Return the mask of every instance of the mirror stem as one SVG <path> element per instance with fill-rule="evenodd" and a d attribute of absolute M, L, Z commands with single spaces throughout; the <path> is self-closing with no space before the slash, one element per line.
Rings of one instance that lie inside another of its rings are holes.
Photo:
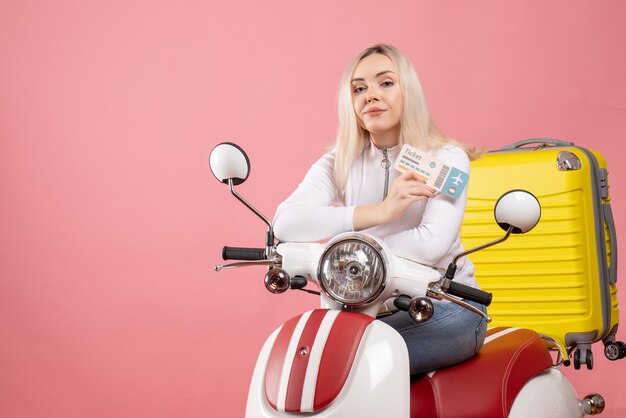
<path fill-rule="evenodd" d="M 479 246 L 472 248 L 457 255 L 452 262 L 455 265 L 458 259 L 465 256 L 480 250 L 484 250 L 484 249 L 500 243 L 508 239 L 513 231 L 513 226 L 509 226 L 509 227 L 503 237 L 498 239 Z"/>
<path fill-rule="evenodd" d="M 234 186 L 233 181 L 232 179 L 228 179 L 229 188 L 231 193 L 232 194 L 242 203 L 253 212 L 266 223 L 269 229 L 272 230 L 272 226 L 268 219 L 249 203 L 234 190 Z"/>
<path fill-rule="evenodd" d="M 459 254 L 453 259 L 452 263 L 455 264 L 461 257 L 466 256 L 477 251 L 487 248 L 502 242 L 509 238 L 514 228 L 513 226 L 509 226 L 504 236 L 498 239 L 479 246 L 465 251 Z"/>
<path fill-rule="evenodd" d="M 504 236 L 503 237 L 463 252 L 454 257 L 453 261 L 449 265 L 445 274 L 445 277 L 448 279 L 453 280 L 455 275 L 457 266 L 457 262 L 460 258 L 468 255 L 475 252 L 492 246 L 502 242 L 509 238 L 514 228 L 513 226 L 509 226 Z"/>
<path fill-rule="evenodd" d="M 233 181 L 232 179 L 228 179 L 228 183 L 231 194 L 234 196 L 243 204 L 265 222 L 268 227 L 268 231 L 266 237 L 266 251 L 268 256 L 270 248 L 274 246 L 274 236 L 273 229 L 272 225 L 267 218 L 249 203 L 235 191 Z"/>

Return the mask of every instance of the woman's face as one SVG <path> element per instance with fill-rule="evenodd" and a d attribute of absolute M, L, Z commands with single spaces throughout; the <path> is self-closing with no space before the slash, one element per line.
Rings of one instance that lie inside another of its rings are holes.
<path fill-rule="evenodd" d="M 396 65 L 386 55 L 378 54 L 372 54 L 362 59 L 355 68 L 351 82 L 353 106 L 360 125 L 371 134 L 377 145 L 382 146 L 391 146 L 396 144 L 399 136 L 403 107 L 403 99 L 398 77 L 398 71 Z M 389 141 L 396 141 L 390 145 Z"/>

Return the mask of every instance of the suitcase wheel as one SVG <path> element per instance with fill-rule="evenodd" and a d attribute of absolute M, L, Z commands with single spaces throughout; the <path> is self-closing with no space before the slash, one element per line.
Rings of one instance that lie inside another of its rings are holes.
<path fill-rule="evenodd" d="M 605 345 L 604 352 L 607 359 L 614 361 L 626 357 L 626 343 L 619 341 L 615 342 L 610 342 Z"/>
<path fill-rule="evenodd" d="M 585 349 L 585 357 L 583 361 L 589 371 L 593 369 L 593 354 L 591 350 Z M 581 366 L 581 351 L 582 350 L 576 349 L 573 356 L 574 368 L 577 370 L 579 370 Z"/>

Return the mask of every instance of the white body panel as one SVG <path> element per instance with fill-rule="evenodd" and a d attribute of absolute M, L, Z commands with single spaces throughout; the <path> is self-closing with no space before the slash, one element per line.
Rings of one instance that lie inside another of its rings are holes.
<path fill-rule="evenodd" d="M 302 416 L 313 416 L 323 418 L 368 417 L 409 418 L 409 374 L 408 353 L 404 342 L 397 332 L 387 325 L 379 321 L 374 321 L 367 328 L 357 351 L 352 369 L 342 390 L 329 406 L 315 414 L 303 414 Z M 266 399 L 264 383 L 267 364 L 271 349 L 278 334 L 280 327 L 266 341 L 259 356 L 252 379 L 246 409 L 246 418 L 275 418 L 300 415 L 279 412 L 272 408 Z"/>
<path fill-rule="evenodd" d="M 516 398 L 512 406 L 509 418 L 526 418 L 530 417 L 543 418 L 577 418 L 585 416 L 579 400 L 574 390 L 569 382 L 556 367 L 554 367 L 539 374 L 526 383 Z"/>
<path fill-rule="evenodd" d="M 387 266 L 387 281 L 383 294 L 370 304 L 354 307 L 353 311 L 363 313 L 375 317 L 379 312 L 381 306 L 387 299 L 403 295 L 414 297 L 425 296 L 429 283 L 437 281 L 441 278 L 441 273 L 431 268 L 406 259 L 394 256 L 382 241 L 377 241 L 388 255 Z M 277 251 L 282 257 L 282 268 L 292 277 L 298 275 L 306 277 L 308 281 L 314 283 L 319 289 L 318 272 L 318 264 L 326 245 L 314 243 L 284 243 L 277 246 Z M 321 308 L 340 310 L 343 306 L 322 294 L 321 301 Z M 335 238 L 341 238 L 341 235 Z"/>

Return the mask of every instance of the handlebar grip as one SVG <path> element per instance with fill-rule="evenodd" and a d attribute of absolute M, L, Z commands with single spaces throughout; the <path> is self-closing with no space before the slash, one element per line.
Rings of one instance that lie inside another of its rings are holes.
<path fill-rule="evenodd" d="M 223 260 L 266 260 L 265 249 L 263 248 L 254 248 L 236 247 L 232 247 L 224 246 L 222 252 L 222 256 Z"/>
<path fill-rule="evenodd" d="M 476 288 L 459 283 L 455 282 L 451 282 L 447 291 L 450 294 L 456 296 L 479 303 L 486 306 L 489 306 L 492 300 L 492 294 Z"/>
<path fill-rule="evenodd" d="M 395 307 L 399 309 L 399 310 L 408 311 L 409 307 L 410 304 L 412 299 L 409 296 L 405 295 L 401 295 L 396 298 L 395 298 L 393 302 Z"/>

